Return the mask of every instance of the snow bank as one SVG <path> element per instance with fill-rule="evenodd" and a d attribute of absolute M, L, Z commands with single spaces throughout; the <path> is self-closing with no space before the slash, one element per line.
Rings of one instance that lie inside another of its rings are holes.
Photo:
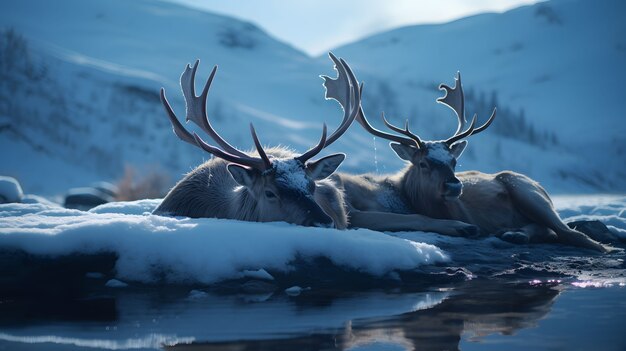
<path fill-rule="evenodd" d="M 287 272 L 294 268 L 289 264 L 298 258 L 307 259 L 326 257 L 337 266 L 381 276 L 396 270 L 410 270 L 416 267 L 448 260 L 447 255 L 437 247 L 366 230 L 353 230 L 341 231 L 332 229 L 299 227 L 285 223 L 256 223 L 217 219 L 195 219 L 166 217 L 151 215 L 150 211 L 158 204 L 158 200 L 145 200 L 135 202 L 106 204 L 86 212 L 48 206 L 44 204 L 0 204 L 0 249 L 17 248 L 36 255 L 62 255 L 74 253 L 116 252 L 118 256 L 116 264 L 116 278 L 124 281 L 210 284 L 221 280 L 244 277 L 247 271 L 261 270 Z"/>
<path fill-rule="evenodd" d="M 89 210 L 89 212 L 94 213 L 101 214 L 112 213 L 132 215 L 136 215 L 149 214 L 159 205 L 162 200 L 160 199 L 149 199 L 145 200 L 141 200 L 128 202 L 112 202 L 97 206 Z"/>
<path fill-rule="evenodd" d="M 181 338 L 172 335 L 152 334 L 139 338 L 130 338 L 123 340 L 76 338 L 50 335 L 30 336 L 17 336 L 4 333 L 0 333 L 0 340 L 25 344 L 46 344 L 81 347 L 82 348 L 89 348 L 111 350 L 155 349 L 161 349 L 165 345 L 175 345 L 180 343 L 184 344 L 193 342 L 194 338 L 189 337 L 185 338 Z"/>
<path fill-rule="evenodd" d="M 122 282 L 210 284 L 224 280 L 245 278 L 269 281 L 284 274 L 299 273 L 300 262 L 323 257 L 342 270 L 361 272 L 392 279 L 398 275 L 389 273 L 400 270 L 440 273 L 444 268 L 433 264 L 452 261 L 446 267 L 456 267 L 475 276 L 489 277 L 503 275 L 517 279 L 544 277 L 574 277 L 603 282 L 612 281 L 626 282 L 622 263 L 626 256 L 624 251 L 604 255 L 558 244 L 515 245 L 493 237 L 482 239 L 453 238 L 432 233 L 418 232 L 396 233 L 392 236 L 367 230 L 340 231 L 326 228 L 309 228 L 280 223 L 256 223 L 215 219 L 196 219 L 155 216 L 150 214 L 160 200 L 143 200 L 133 202 L 104 204 L 87 212 L 66 209 L 43 202 L 0 204 L 0 251 L 15 248 L 37 255 L 55 256 L 76 253 L 94 254 L 110 251 L 117 254 L 114 278 Z M 564 196 L 554 198 L 554 203 L 562 218 L 567 222 L 578 220 L 597 220 L 605 224 L 616 235 L 624 238 L 626 231 L 626 196 Z M 309 281 L 288 281 L 292 285 L 309 286 Z M 616 247 L 624 248 L 623 244 L 615 243 Z"/>

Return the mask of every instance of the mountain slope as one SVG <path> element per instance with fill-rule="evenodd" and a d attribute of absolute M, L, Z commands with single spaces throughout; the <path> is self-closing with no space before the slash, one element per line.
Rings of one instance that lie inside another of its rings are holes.
<path fill-rule="evenodd" d="M 322 118 L 326 118 L 331 127 L 340 121 L 341 112 L 336 103 L 324 101 L 319 73 L 332 74 L 331 63 L 318 64 L 300 52 L 268 36 L 254 25 L 229 18 L 196 11 L 169 3 L 148 1 L 86 1 L 66 0 L 55 2 L 32 0 L 0 5 L 0 28 L 10 28 L 26 38 L 34 65 L 47 72 L 46 81 L 34 82 L 19 72 L 10 72 L 22 93 L 4 85 L 0 93 L 6 101 L 17 100 L 18 111 L 4 108 L 1 118 L 13 127 L 2 141 L 3 172 L 17 176 L 32 191 L 48 193 L 60 192 L 69 186 L 81 185 L 81 176 L 71 179 L 76 170 L 72 164 L 84 169 L 83 183 L 99 178 L 112 179 L 120 176 L 125 163 L 137 165 L 159 165 L 172 173 L 174 179 L 209 156 L 181 142 L 174 136 L 158 99 L 158 88 L 165 86 L 171 101 L 180 118 L 184 118 L 184 105 L 178 81 L 186 63 L 202 58 L 197 85 L 203 84 L 212 66 L 219 63 L 220 67 L 210 94 L 208 108 L 215 126 L 233 144 L 246 150 L 252 146 L 248 124 L 253 121 L 263 142 L 269 144 L 287 144 L 299 150 L 307 149 L 316 142 L 321 132 Z M 65 158 L 61 166 L 73 170 L 65 177 L 58 171 L 54 184 L 32 175 L 40 158 Z M 27 142 L 15 133 L 30 135 L 52 115 L 65 116 L 54 130 L 66 129 L 64 142 L 58 142 L 53 132 L 37 136 L 40 143 Z M 86 150 L 93 146 L 104 152 L 106 161 L 89 165 Z M 36 96 L 56 94 L 56 98 L 34 99 L 30 91 L 36 91 Z M 76 122 L 81 128 L 72 128 L 68 121 Z M 27 154 L 29 163 L 22 162 Z"/>
<path fill-rule="evenodd" d="M 615 0 L 590 1 L 578 0 L 556 0 L 519 8 L 502 14 L 483 14 L 444 24 L 411 26 L 385 32 L 333 50 L 337 54 L 347 58 L 364 79 L 366 92 L 369 84 L 373 90 L 370 99 L 364 98 L 364 104 L 370 115 L 375 116 L 383 109 L 399 122 L 408 116 L 419 133 L 426 138 L 443 138 L 456 129 L 455 119 L 449 110 L 434 103 L 434 99 L 443 94 L 435 88 L 441 82 L 452 85 L 455 72 L 460 69 L 468 98 L 467 115 L 479 112 L 479 120 L 485 120 L 495 104 L 500 114 L 488 133 L 471 139 L 470 147 L 485 155 L 482 160 L 466 160 L 466 166 L 494 171 L 506 167 L 530 173 L 555 188 L 564 189 L 557 183 L 576 177 L 592 186 L 605 191 L 622 191 L 626 189 L 621 180 L 625 174 L 626 128 L 622 103 L 624 92 L 619 86 L 626 78 L 626 23 L 622 19 L 626 4 Z M 541 147 L 527 152 L 538 154 L 527 158 L 526 152 L 509 143 L 510 139 L 532 141 Z M 516 158 L 505 162 L 490 162 L 489 150 L 497 147 L 502 158 Z M 554 170 L 554 162 L 563 166 L 562 158 L 569 153 L 574 159 L 567 169 Z M 497 143 L 490 138 L 494 133 L 506 137 Z M 543 166 L 549 171 L 546 175 L 536 171 Z M 542 142 L 538 139 L 552 139 L 556 142 Z M 367 107 L 372 98 L 379 100 Z M 547 157 L 539 155 L 556 151 Z M 385 88 L 381 94 L 381 81 Z"/>
<path fill-rule="evenodd" d="M 116 180 L 128 163 L 143 172 L 154 167 L 169 172 L 172 181 L 209 156 L 175 138 L 158 98 L 158 90 L 162 85 L 182 121 L 185 108 L 177 81 L 186 64 L 201 58 L 197 87 L 203 84 L 213 64 L 221 65 L 209 95 L 208 110 L 215 128 L 239 149 L 252 148 L 248 124 L 253 122 L 264 145 L 285 144 L 303 152 L 318 140 L 323 121 L 335 128 L 342 115 L 335 101 L 326 101 L 318 74 L 334 74 L 328 58 L 312 58 L 274 39 L 252 24 L 163 2 L 106 0 L 28 0 L 0 3 L 0 28 L 6 43 L 9 27 L 18 38 L 23 35 L 30 67 L 3 66 L 0 89 L 0 173 L 18 177 L 28 193 L 59 194 L 71 186 L 82 186 L 96 180 Z M 500 114 L 491 130 L 476 137 L 462 158 L 459 168 L 492 171 L 508 168 L 524 172 L 545 184 L 553 192 L 625 191 L 621 180 L 626 174 L 623 163 L 624 141 L 624 124 L 618 123 L 620 90 L 616 88 L 600 90 L 599 86 L 611 87 L 624 78 L 624 69 L 617 64 L 624 56 L 623 28 L 617 11 L 610 11 L 618 2 L 587 3 L 579 1 L 560 1 L 523 8 L 498 15 L 481 15 L 443 25 L 408 27 L 375 36 L 335 51 L 351 64 L 365 84 L 364 105 L 371 118 L 384 109 L 395 122 L 411 115 L 412 125 L 426 138 L 443 138 L 457 126 L 449 111 L 432 102 L 440 93 L 434 88 L 441 81 L 451 84 L 454 71 L 461 69 L 468 97 L 468 113 L 476 108 L 485 119 L 495 90 Z M 361 172 L 392 172 L 403 166 L 383 141 L 375 139 L 355 126 L 326 152 L 344 152 L 349 155 L 341 170 Z M 573 55 L 577 44 L 586 48 Z M 607 40 L 594 40 L 604 34 Z"/>

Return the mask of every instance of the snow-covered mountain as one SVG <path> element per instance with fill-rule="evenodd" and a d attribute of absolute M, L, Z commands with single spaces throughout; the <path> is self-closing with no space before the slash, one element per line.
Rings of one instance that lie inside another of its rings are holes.
<path fill-rule="evenodd" d="M 263 143 L 270 145 L 285 144 L 302 151 L 315 144 L 324 121 L 334 128 L 343 114 L 335 101 L 326 101 L 318 74 L 334 74 L 328 58 L 312 58 L 266 34 L 253 24 L 160 1 L 79 0 L 0 2 L 1 45 L 0 68 L 0 173 L 20 179 L 27 193 L 59 194 L 70 186 L 81 186 L 96 180 L 117 180 L 128 163 L 140 170 L 159 168 L 172 174 L 172 181 L 209 156 L 179 141 L 173 134 L 158 98 L 158 89 L 163 85 L 181 120 L 185 109 L 177 82 L 185 64 L 201 58 L 198 80 L 201 85 L 215 63 L 220 67 L 210 92 L 208 111 L 217 130 L 238 147 L 248 150 L 252 145 L 247 123 L 253 122 Z M 626 57 L 625 26 L 620 21 L 619 1 L 590 2 L 557 0 L 500 14 L 481 15 L 442 25 L 408 27 L 377 35 L 334 51 L 349 62 L 365 85 L 364 107 L 371 119 L 384 109 L 395 122 L 410 115 L 415 129 L 426 138 L 443 137 L 457 125 L 450 111 L 434 103 L 439 82 L 451 83 L 455 71 L 461 69 L 470 107 L 487 108 L 495 90 L 501 116 L 493 123 L 505 125 L 473 138 L 459 168 L 492 171 L 508 168 L 527 173 L 557 192 L 623 191 L 625 137 L 618 83 L 626 77 L 626 71 L 620 64 Z M 345 152 L 349 155 L 341 170 L 365 172 L 393 172 L 402 166 L 383 141 L 375 140 L 355 126 L 327 152 Z M 514 128 L 523 132 L 521 137 L 509 132 Z"/>
<path fill-rule="evenodd" d="M 26 38 L 32 69 L 43 73 L 34 80 L 25 69 L 6 71 L 15 84 L 3 83 L 1 117 L 4 125 L 2 141 L 2 173 L 18 177 L 29 192 L 57 192 L 98 179 L 113 179 L 120 176 L 126 163 L 142 167 L 160 167 L 172 173 L 174 180 L 208 156 L 175 138 L 158 99 L 158 89 L 165 85 L 170 100 L 180 117 L 184 119 L 184 104 L 177 80 L 186 64 L 200 58 L 202 63 L 198 72 L 198 85 L 203 84 L 213 65 L 218 63 L 220 68 L 211 89 L 209 111 L 215 126 L 230 141 L 244 150 L 253 146 L 248 127 L 249 121 L 254 123 L 262 141 L 268 144 L 286 144 L 303 151 L 313 145 L 320 136 L 323 119 L 336 126 L 342 114 L 338 104 L 323 100 L 324 90 L 317 75 L 332 72 L 331 63 L 318 64 L 300 52 L 270 37 L 254 25 L 160 1 L 95 1 L 65 0 L 57 2 L 31 0 L 0 5 L 0 26 Z M 43 171 L 48 175 L 43 179 L 39 176 Z"/>
<path fill-rule="evenodd" d="M 367 113 L 377 122 L 380 111 L 384 109 L 398 124 L 406 117 L 412 120 L 413 129 L 427 139 L 446 137 L 456 129 L 456 119 L 450 110 L 433 102 L 442 92 L 435 87 L 441 82 L 453 85 L 454 73 L 461 71 L 467 99 L 466 112 L 469 119 L 475 111 L 479 114 L 479 122 L 486 120 L 493 107 L 497 105 L 499 116 L 488 132 L 470 139 L 470 146 L 463 160 L 462 168 L 492 171 L 508 168 L 527 173 L 547 184 L 549 188 L 562 191 L 576 191 L 582 188 L 621 192 L 626 189 L 622 180 L 626 174 L 626 114 L 621 103 L 626 96 L 620 85 L 626 78 L 626 24 L 623 20 L 626 3 L 614 0 L 589 1 L 583 0 L 554 0 L 520 8 L 500 14 L 482 14 L 444 24 L 409 26 L 378 34 L 333 50 L 336 54 L 346 57 L 367 83 L 370 78 L 373 92 L 363 98 Z M 573 183 L 581 183 L 578 189 Z"/>

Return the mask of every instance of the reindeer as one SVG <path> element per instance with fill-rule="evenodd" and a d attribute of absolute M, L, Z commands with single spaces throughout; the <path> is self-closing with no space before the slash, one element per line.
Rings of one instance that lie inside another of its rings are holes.
<path fill-rule="evenodd" d="M 474 115 L 468 127 L 464 111 L 464 96 L 459 73 L 455 79 L 454 89 L 442 83 L 438 88 L 446 92 L 445 96 L 438 98 L 438 102 L 452 109 L 458 118 L 458 126 L 454 135 L 442 141 L 424 141 L 409 130 L 408 119 L 403 128 L 391 125 L 382 114 L 383 123 L 394 133 L 387 133 L 372 127 L 360 107 L 356 119 L 361 126 L 372 135 L 391 141 L 390 145 L 397 156 L 408 163 L 404 169 L 396 174 L 385 176 L 362 175 L 358 176 L 339 174 L 335 177 L 345 190 L 346 198 L 350 208 L 356 208 L 358 216 L 368 216 L 369 211 L 381 211 L 397 213 L 416 213 L 437 219 L 457 220 L 475 225 L 484 233 L 493 233 L 504 240 L 518 243 L 541 242 L 555 242 L 607 252 L 609 249 L 580 232 L 571 229 L 559 218 L 547 193 L 539 184 L 525 175 L 509 171 L 490 174 L 473 171 L 455 173 L 456 164 L 467 145 L 467 137 L 478 134 L 490 126 L 496 115 L 495 107 L 490 117 L 482 126 L 475 128 L 477 115 Z M 350 212 L 350 220 L 354 215 Z"/>
<path fill-rule="evenodd" d="M 478 232 L 478 228 L 474 225 L 451 219 L 438 219 L 415 213 L 404 199 L 403 191 L 396 177 L 381 177 L 369 174 L 363 175 L 354 175 L 339 173 L 331 177 L 346 195 L 346 203 L 349 213 L 349 227 L 353 228 L 357 227 L 380 231 L 405 231 L 409 230 L 430 231 L 450 235 L 475 236 Z M 336 67 L 346 67 L 345 71 L 338 69 L 339 75 L 336 79 L 326 76 L 322 76 L 326 90 L 326 98 L 334 99 L 344 106 L 349 103 L 345 100 L 347 95 L 343 93 L 346 89 L 344 85 L 351 81 L 355 76 L 345 61 L 329 53 Z M 357 118 L 363 113 L 359 105 Z M 352 86 L 357 86 L 358 82 L 354 81 Z M 362 83 L 358 91 L 363 89 Z"/>
<path fill-rule="evenodd" d="M 210 123 L 206 111 L 206 101 L 209 89 L 218 67 L 214 67 L 200 96 L 195 95 L 195 76 L 199 60 L 191 67 L 187 65 L 180 80 L 186 104 L 186 120 L 193 122 L 215 141 L 218 146 L 210 145 L 197 135 L 186 130 L 175 115 L 166 97 L 164 87 L 160 92 L 160 97 L 176 135 L 182 140 L 215 156 L 189 173 L 173 187 L 155 210 L 155 214 L 179 216 L 224 218 L 258 222 L 281 221 L 308 226 L 333 226 L 340 229 L 347 228 L 347 217 L 342 193 L 328 178 L 339 166 L 346 156 L 340 153 L 327 156 L 315 161 L 309 160 L 343 135 L 356 116 L 360 102 L 360 93 L 354 76 L 347 66 L 341 65 L 335 67 L 341 80 L 342 91 L 333 91 L 344 111 L 343 120 L 337 129 L 327 138 L 327 129 L 324 123 L 321 139 L 318 144 L 301 155 L 282 147 L 263 148 L 251 123 L 250 129 L 256 152 L 245 153 L 232 146 L 217 133 Z"/>

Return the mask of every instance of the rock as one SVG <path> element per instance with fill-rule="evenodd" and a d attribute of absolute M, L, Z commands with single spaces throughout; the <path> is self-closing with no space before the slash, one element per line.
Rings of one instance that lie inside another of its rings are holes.
<path fill-rule="evenodd" d="M 571 228 L 581 232 L 587 235 L 591 238 L 602 243 L 619 243 L 620 239 L 613 233 L 601 222 L 597 220 L 580 220 L 567 223 L 567 225 Z"/>
<path fill-rule="evenodd" d="M 0 203 L 10 203 L 21 202 L 24 195 L 21 187 L 19 183 L 15 178 L 6 176 L 0 176 Z"/>

